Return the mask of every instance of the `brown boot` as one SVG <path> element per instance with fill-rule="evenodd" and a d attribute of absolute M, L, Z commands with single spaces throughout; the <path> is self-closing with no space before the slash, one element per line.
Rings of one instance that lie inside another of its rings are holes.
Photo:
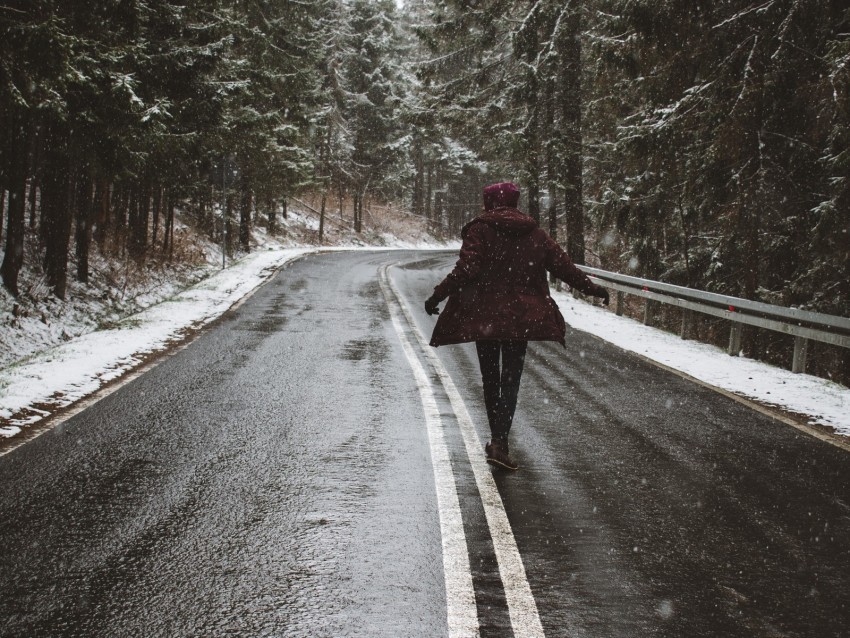
<path fill-rule="evenodd" d="M 496 467 L 513 471 L 519 467 L 509 455 L 509 449 L 507 440 L 501 439 L 493 439 L 485 446 L 486 460 L 487 463 Z"/>

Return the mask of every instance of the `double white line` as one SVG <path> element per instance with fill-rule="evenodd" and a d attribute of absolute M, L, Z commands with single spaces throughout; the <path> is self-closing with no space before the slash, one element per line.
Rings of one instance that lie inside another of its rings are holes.
<path fill-rule="evenodd" d="M 455 480 L 443 432 L 444 428 L 431 382 L 410 340 L 410 334 L 429 365 L 436 373 L 448 397 L 459 426 L 478 490 L 481 498 L 504 588 L 514 635 L 518 638 L 543 638 L 544 634 L 536 606 L 504 507 L 491 473 L 483 458 L 483 448 L 468 411 L 453 381 L 417 326 L 397 289 L 388 276 L 388 264 L 380 269 L 380 284 L 387 302 L 393 324 L 416 380 L 424 410 L 436 485 L 442 540 L 450 638 L 479 637 L 479 626 L 467 546 Z"/>

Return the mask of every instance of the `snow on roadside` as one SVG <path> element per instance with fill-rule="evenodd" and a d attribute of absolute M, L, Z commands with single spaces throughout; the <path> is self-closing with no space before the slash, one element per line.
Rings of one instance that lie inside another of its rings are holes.
<path fill-rule="evenodd" d="M 178 340 L 188 331 L 211 322 L 264 281 L 285 263 L 303 254 L 316 251 L 314 247 L 273 249 L 251 253 L 234 264 L 167 300 L 120 321 L 115 328 L 91 332 L 28 358 L 0 372 L 0 418 L 8 420 L 25 409 L 26 416 L 9 422 L 8 426 L 0 427 L 0 437 L 10 437 L 19 433 L 23 427 L 33 424 L 50 414 L 36 406 L 48 404 L 53 408 L 64 407 L 92 393 L 104 384 L 137 366 L 144 355 L 161 349 Z"/>
<path fill-rule="evenodd" d="M 90 332 L 0 370 L 0 418 L 8 422 L 0 430 L 0 438 L 16 436 L 23 428 L 50 415 L 40 406 L 49 406 L 51 410 L 68 405 L 94 392 L 104 384 L 139 365 L 146 354 L 157 351 L 178 340 L 190 330 L 209 323 L 258 286 L 285 263 L 301 255 L 319 250 L 457 249 L 457 245 L 410 243 L 393 238 L 395 246 L 358 248 L 301 246 L 285 248 L 276 246 L 254 252 L 172 298 L 118 322 L 115 328 Z M 570 325 L 719 388 L 796 413 L 809 415 L 810 423 L 832 427 L 839 434 L 850 436 L 850 389 L 824 379 L 798 374 L 745 358 L 732 359 L 720 348 L 680 338 L 578 300 L 565 293 L 552 293 Z"/>
<path fill-rule="evenodd" d="M 552 293 L 568 323 L 575 328 L 596 335 L 613 344 L 677 370 L 718 388 L 795 413 L 808 415 L 810 424 L 829 426 L 838 434 L 850 436 L 850 389 L 834 382 L 809 375 L 799 374 L 743 357 L 732 358 L 723 350 L 714 346 L 693 341 L 685 341 L 676 335 L 645 326 L 641 323 L 579 300 L 566 293 Z"/>

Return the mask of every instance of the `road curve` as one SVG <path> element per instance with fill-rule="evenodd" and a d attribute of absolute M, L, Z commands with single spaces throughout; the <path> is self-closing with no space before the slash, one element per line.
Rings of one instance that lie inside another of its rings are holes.
<path fill-rule="evenodd" d="M 317 254 L 291 263 L 259 291 L 180 353 L 0 461 L 0 636 L 448 636 L 444 534 L 421 393 L 401 341 L 433 326 L 420 304 L 455 261 L 451 253 L 386 252 Z M 511 447 L 522 467 L 516 474 L 493 473 L 545 636 L 690 636 L 838 637 L 850 635 L 850 486 L 850 455 L 576 330 L 568 333 L 567 348 L 541 342 L 530 346 Z M 437 363 L 417 352 L 433 395 L 461 516 L 480 637 L 516 635 L 487 513 L 451 399 L 435 367 L 438 363 L 455 384 L 482 442 L 488 436 L 473 346 L 439 347 Z M 389 263 L 388 275 L 409 315 L 398 333 L 378 274 Z"/>

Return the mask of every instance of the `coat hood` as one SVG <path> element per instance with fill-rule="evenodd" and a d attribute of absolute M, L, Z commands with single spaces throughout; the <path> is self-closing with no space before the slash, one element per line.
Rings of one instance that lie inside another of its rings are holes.
<path fill-rule="evenodd" d="M 489 225 L 498 232 L 512 236 L 523 236 L 529 233 L 538 227 L 537 222 L 531 217 L 514 208 L 503 207 L 486 211 L 474 219 L 464 226 L 461 234 L 464 238 L 467 231 L 473 224 L 482 223 Z"/>

